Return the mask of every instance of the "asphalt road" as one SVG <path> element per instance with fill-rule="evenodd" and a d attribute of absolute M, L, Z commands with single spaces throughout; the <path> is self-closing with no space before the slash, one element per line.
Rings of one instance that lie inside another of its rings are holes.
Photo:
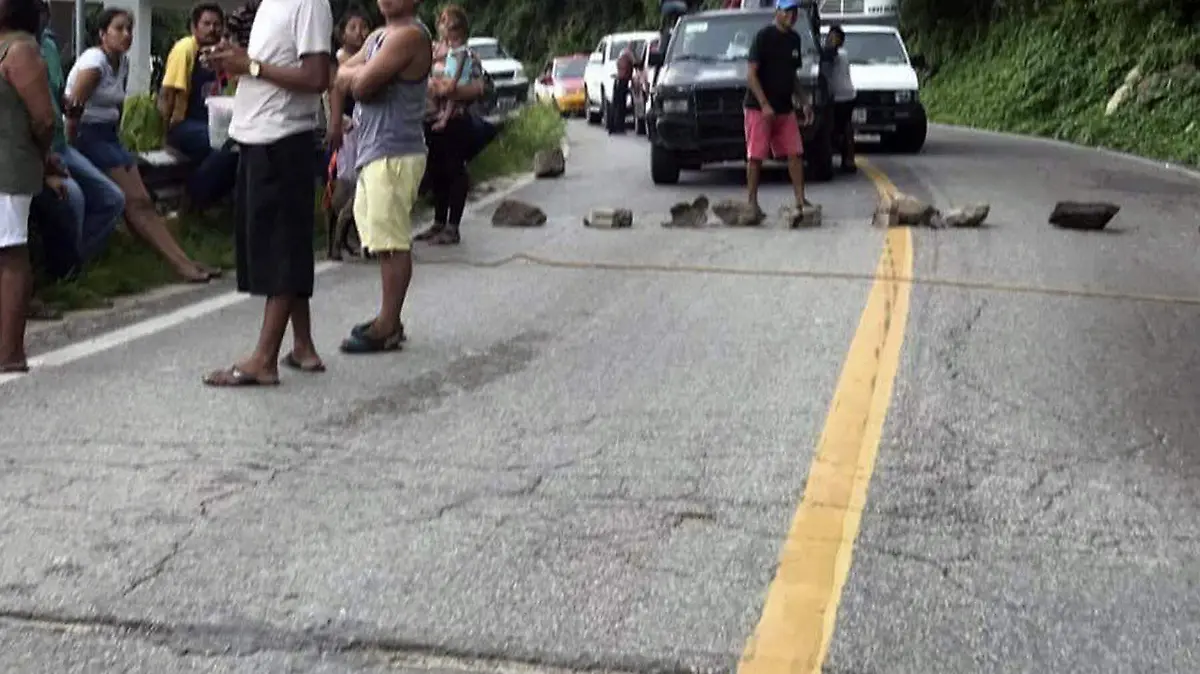
<path fill-rule="evenodd" d="M 286 377 L 278 389 L 213 391 L 199 384 L 204 371 L 233 362 L 253 341 L 262 305 L 211 292 L 206 302 L 102 336 L 124 318 L 93 319 L 41 343 L 41 368 L 0 386 L 0 672 L 182 672 L 543 671 L 589 668 L 623 671 L 733 671 L 760 621 L 782 549 L 805 550 L 802 518 L 793 526 L 817 447 L 829 445 L 858 339 L 868 322 L 885 233 L 868 225 L 877 189 L 865 173 L 810 188 L 826 217 L 820 230 L 664 229 L 659 225 L 671 203 L 703 193 L 714 199 L 741 195 L 738 170 L 713 170 L 669 189 L 651 185 L 644 138 L 607 136 L 572 121 L 570 166 L 564 178 L 519 186 L 515 197 L 539 204 L 550 217 L 544 229 L 492 229 L 486 207 L 473 213 L 457 250 L 422 250 L 405 318 L 411 339 L 402 353 L 348 358 L 335 350 L 346 329 L 372 312 L 378 291 L 374 269 L 358 262 L 329 268 L 317 279 L 316 333 L 330 372 Z M 1200 427 L 1200 271 L 1196 264 L 1200 203 L 1197 180 L 1146 163 L 1042 143 L 937 128 L 921 156 L 868 156 L 898 188 L 948 204 L 991 202 L 990 226 L 977 231 L 913 231 L 913 285 L 888 311 L 906 320 L 895 368 L 879 366 L 869 380 L 893 382 L 876 456 L 857 477 L 870 487 L 857 531 L 832 543 L 854 553 L 845 584 L 825 578 L 837 616 L 824 671 L 844 673 L 1200 672 L 1200 479 L 1195 429 Z M 1045 224 L 1055 200 L 1097 197 L 1122 204 L 1112 232 L 1082 235 Z M 633 208 L 634 230 L 586 230 L 579 221 L 589 207 Z M 781 175 L 763 193 L 769 213 L 791 198 Z M 809 624 L 784 612 L 774 626 Z"/>

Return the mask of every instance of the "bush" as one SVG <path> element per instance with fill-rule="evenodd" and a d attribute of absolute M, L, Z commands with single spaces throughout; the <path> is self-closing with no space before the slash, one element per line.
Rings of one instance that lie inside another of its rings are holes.
<path fill-rule="evenodd" d="M 530 170 L 533 156 L 539 151 L 559 147 L 565 132 L 565 122 L 557 110 L 548 105 L 530 105 L 523 108 L 505 124 L 497 138 L 474 159 L 469 167 L 472 178 L 477 181 L 490 179 L 501 175 Z"/>
<path fill-rule="evenodd" d="M 155 97 L 150 94 L 142 94 L 126 98 L 123 110 L 120 132 L 124 143 L 132 152 L 143 152 L 161 148 L 165 132 L 162 119 L 157 109 Z"/>

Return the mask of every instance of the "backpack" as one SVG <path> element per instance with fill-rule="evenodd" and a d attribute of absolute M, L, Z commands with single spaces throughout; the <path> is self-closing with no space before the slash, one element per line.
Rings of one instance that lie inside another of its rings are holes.
<path fill-rule="evenodd" d="M 471 65 L 471 80 L 477 79 L 483 82 L 483 89 L 482 96 L 476 101 L 471 104 L 470 111 L 481 116 L 485 108 L 490 107 L 495 95 L 495 87 L 493 79 L 482 67 L 482 62 L 474 51 L 469 48 L 467 50 Z"/>

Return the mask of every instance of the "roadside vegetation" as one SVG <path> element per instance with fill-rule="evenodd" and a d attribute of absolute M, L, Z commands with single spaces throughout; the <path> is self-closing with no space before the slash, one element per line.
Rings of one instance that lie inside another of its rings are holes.
<path fill-rule="evenodd" d="M 910 50 L 924 55 L 930 66 L 921 93 L 934 121 L 1049 137 L 1200 166 L 1200 16 L 1200 0 L 1066 0 L 1050 3 L 1027 0 L 905 0 L 902 4 L 902 24 Z"/>
<path fill-rule="evenodd" d="M 53 284 L 38 283 L 37 296 L 54 308 L 66 310 L 107 306 L 113 298 L 137 293 L 178 281 L 171 268 L 147 247 L 121 227 L 111 238 L 106 252 L 88 267 L 79 279 Z M 468 168 L 475 183 L 531 169 L 533 154 L 540 150 L 559 146 L 565 131 L 565 123 L 557 112 L 545 106 L 527 106 L 507 122 L 499 134 Z M 228 269 L 234 265 L 232 218 L 229 206 L 214 209 L 202 216 L 188 215 L 169 221 L 181 245 L 194 260 Z M 139 151 L 154 149 L 161 145 L 160 123 L 149 94 L 127 100 L 121 132 L 126 143 Z M 318 218 L 314 248 L 323 252 L 325 248 L 324 216 L 317 202 Z"/>

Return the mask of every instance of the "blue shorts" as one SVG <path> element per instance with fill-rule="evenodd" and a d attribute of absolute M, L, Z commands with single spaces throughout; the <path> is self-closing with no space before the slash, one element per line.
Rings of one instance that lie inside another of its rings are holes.
<path fill-rule="evenodd" d="M 95 167 L 105 172 L 118 168 L 133 168 L 137 163 L 136 157 L 124 147 L 119 136 L 117 123 L 80 123 L 74 145 Z"/>

